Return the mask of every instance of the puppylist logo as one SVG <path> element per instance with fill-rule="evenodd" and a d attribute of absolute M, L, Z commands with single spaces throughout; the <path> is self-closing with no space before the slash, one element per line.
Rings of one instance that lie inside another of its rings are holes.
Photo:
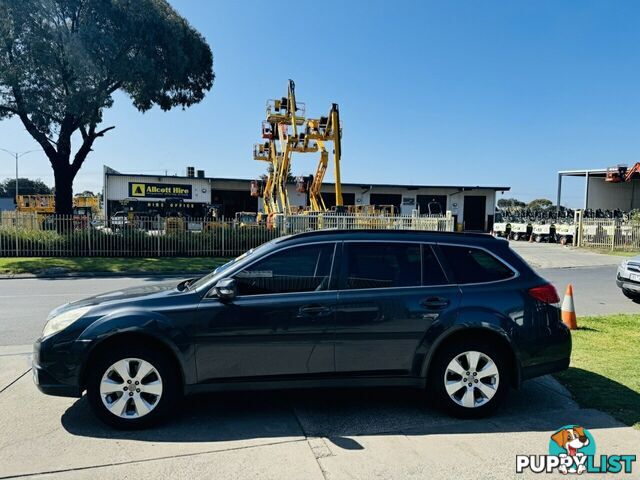
<path fill-rule="evenodd" d="M 633 464 L 636 460 L 636 455 L 604 455 L 596 456 L 596 444 L 594 438 L 588 430 L 578 425 L 565 425 L 553 433 L 549 440 L 549 455 L 516 455 L 516 473 L 522 473 L 526 470 L 530 470 L 535 473 L 556 473 L 566 474 L 601 473 L 623 473 L 628 474 L 632 473 Z"/>

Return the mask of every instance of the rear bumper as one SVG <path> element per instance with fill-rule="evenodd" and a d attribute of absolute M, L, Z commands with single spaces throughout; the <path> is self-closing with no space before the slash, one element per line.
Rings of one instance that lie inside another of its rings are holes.
<path fill-rule="evenodd" d="M 551 331 L 554 332 L 544 337 L 544 340 L 536 342 L 536 354 L 529 357 L 527 362 L 521 366 L 520 377 L 521 381 L 565 370 L 569 367 L 572 348 L 572 340 L 570 331 L 564 324 L 560 323 Z"/>
<path fill-rule="evenodd" d="M 559 372 L 565 370 L 569 367 L 570 361 L 570 357 L 546 363 L 531 366 L 523 368 L 521 372 L 522 380 L 525 380 L 553 373 Z"/>

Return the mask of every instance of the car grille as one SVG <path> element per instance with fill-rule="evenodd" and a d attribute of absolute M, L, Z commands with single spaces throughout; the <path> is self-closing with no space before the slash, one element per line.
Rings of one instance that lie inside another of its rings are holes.
<path fill-rule="evenodd" d="M 636 263 L 632 263 L 628 262 L 627 265 L 627 270 L 636 272 L 640 272 L 640 264 Z"/>

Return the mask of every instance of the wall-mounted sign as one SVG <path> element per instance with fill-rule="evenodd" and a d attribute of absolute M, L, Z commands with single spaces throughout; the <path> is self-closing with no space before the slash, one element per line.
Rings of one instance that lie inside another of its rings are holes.
<path fill-rule="evenodd" d="M 415 204 L 415 197 L 403 197 L 402 201 L 402 205 L 407 206 L 414 206 Z"/>
<path fill-rule="evenodd" d="M 156 183 L 129 182 L 129 197 L 148 198 L 173 198 L 192 199 L 192 185 L 187 185 Z"/>

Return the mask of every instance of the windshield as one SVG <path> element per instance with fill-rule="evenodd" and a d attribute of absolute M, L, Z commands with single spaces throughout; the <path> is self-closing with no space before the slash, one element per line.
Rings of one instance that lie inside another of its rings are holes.
<path fill-rule="evenodd" d="M 210 273 L 198 279 L 194 282 L 189 285 L 189 290 L 196 289 L 207 284 L 215 277 L 219 275 L 237 263 L 254 254 L 263 250 L 273 242 L 271 241 L 257 247 L 249 250 L 241 255 L 222 265 L 218 267 Z"/>

